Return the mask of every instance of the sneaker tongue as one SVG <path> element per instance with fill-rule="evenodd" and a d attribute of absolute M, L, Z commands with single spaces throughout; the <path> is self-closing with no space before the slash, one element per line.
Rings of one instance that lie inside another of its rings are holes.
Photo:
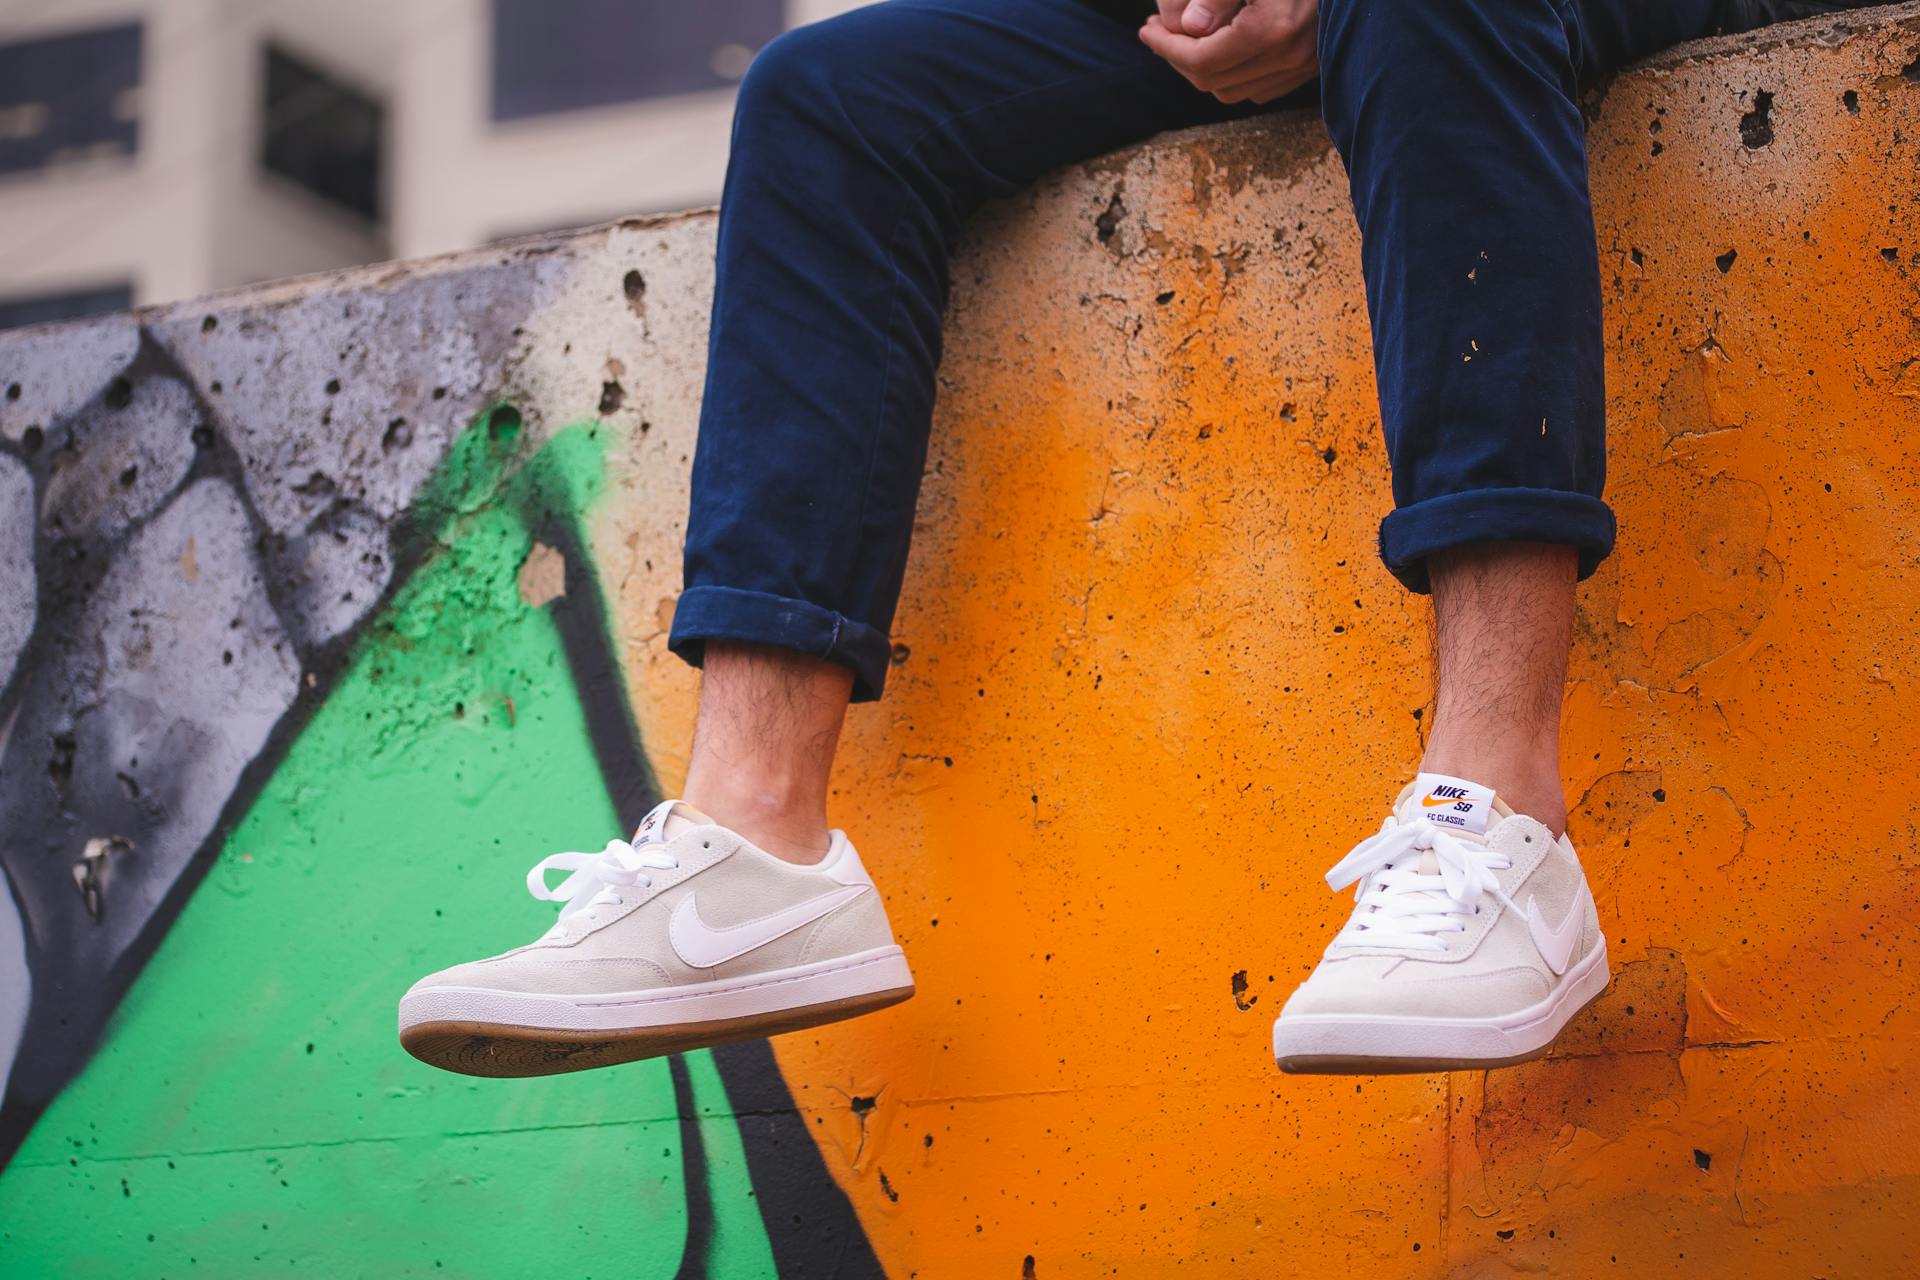
<path fill-rule="evenodd" d="M 698 826 L 712 824 L 706 815 L 681 801 L 669 799 L 656 806 L 640 823 L 631 842 L 635 846 L 667 843 L 681 834 Z"/>
<path fill-rule="evenodd" d="M 1455 833 L 1483 836 L 1497 816 L 1502 816 L 1492 789 L 1465 779 L 1436 773 L 1420 772 L 1403 802 L 1401 816 L 1403 820 L 1423 820 Z"/>

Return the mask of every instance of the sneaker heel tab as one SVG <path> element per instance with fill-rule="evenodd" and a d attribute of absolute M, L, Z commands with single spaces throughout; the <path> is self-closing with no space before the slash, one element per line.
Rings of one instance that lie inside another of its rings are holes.
<path fill-rule="evenodd" d="M 843 831 L 836 829 L 831 832 L 830 848 L 821 871 L 840 884 L 872 886 L 873 882 L 854 847 Z"/>

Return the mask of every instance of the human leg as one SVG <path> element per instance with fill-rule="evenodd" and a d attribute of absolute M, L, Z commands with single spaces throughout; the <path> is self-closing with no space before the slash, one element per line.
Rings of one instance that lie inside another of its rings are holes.
<path fill-rule="evenodd" d="M 1414 1071 L 1503 1065 L 1537 1056 L 1607 982 L 1605 939 L 1575 851 L 1564 834 L 1565 806 L 1558 774 L 1559 714 L 1576 585 L 1612 547 L 1613 517 L 1600 498 L 1605 458 L 1599 284 L 1578 93 L 1583 80 L 1670 41 L 1712 29 L 1712 0 L 1656 5 L 1646 0 L 1456 0 L 1448 5 L 1322 0 L 1320 49 L 1324 111 L 1353 183 L 1396 509 L 1381 525 L 1381 555 L 1406 586 L 1435 596 L 1437 709 L 1421 771 L 1383 826 L 1328 873 L 1335 889 L 1357 885 L 1355 912 L 1274 1025 L 1274 1054 L 1288 1071 Z"/>
<path fill-rule="evenodd" d="M 683 593 L 669 643 L 704 668 L 700 716 L 685 793 L 688 801 L 779 855 L 807 859 L 826 845 L 826 780 L 845 702 L 879 696 L 889 664 L 888 628 L 900 586 L 932 410 L 948 258 L 965 215 L 987 198 L 1015 190 L 1047 170 L 1163 129 L 1250 113 L 1196 92 L 1137 42 L 1133 23 L 1107 18 L 1075 0 L 913 1 L 875 6 L 782 38 L 760 56 L 742 89 L 721 223 L 709 373 L 695 471 Z"/>
<path fill-rule="evenodd" d="M 1435 712 L 1420 771 L 1469 778 L 1493 788 L 1514 810 L 1535 817 L 1556 835 L 1564 830 L 1566 813 L 1559 768 L 1560 713 L 1573 616 L 1576 556 L 1571 546 L 1531 542 L 1489 542 L 1449 548 L 1429 557 L 1435 624 L 1434 650 Z"/>
<path fill-rule="evenodd" d="M 778 857 L 803 864 L 817 861 L 830 842 L 825 806 L 830 772 L 853 681 L 851 668 L 790 650 L 727 642 L 712 642 L 705 653 L 701 699 L 684 800 Z"/>
<path fill-rule="evenodd" d="M 1167 129 L 1252 114 L 1197 92 L 1137 40 L 1134 23 L 1114 20 L 1075 0 L 894 0 L 786 34 L 758 56 L 741 90 L 718 241 L 716 293 L 685 560 L 686 579 L 669 644 L 697 665 L 710 641 L 738 641 L 791 649 L 851 668 L 855 702 L 879 697 L 889 664 L 888 630 L 903 573 L 931 416 L 950 253 L 966 215 L 988 198 L 1013 192 L 1049 170 Z"/>
<path fill-rule="evenodd" d="M 1169 127 L 1249 113 L 1194 92 L 1118 24 L 1071 0 L 896 0 L 786 35 L 762 52 L 742 87 L 722 213 L 708 378 L 695 466 L 684 592 L 669 643 L 706 671 L 685 803 L 659 805 L 631 839 L 543 860 L 528 883 L 535 897 L 563 902 L 560 918 L 534 945 L 430 975 L 402 997 L 401 1042 L 425 1062 L 473 1075 L 522 1075 L 574 1070 L 816 1025 L 883 1007 L 912 994 L 912 980 L 871 880 L 844 834 L 825 828 L 826 781 L 847 701 L 879 696 L 890 657 L 887 634 L 904 564 L 930 420 L 949 252 L 968 211 L 1054 167 Z"/>

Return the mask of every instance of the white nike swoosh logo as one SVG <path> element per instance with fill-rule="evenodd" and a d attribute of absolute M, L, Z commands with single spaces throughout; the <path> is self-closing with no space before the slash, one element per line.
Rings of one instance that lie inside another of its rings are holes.
<path fill-rule="evenodd" d="M 669 922 L 669 940 L 675 952 L 688 965 L 697 968 L 714 967 L 774 941 L 817 920 L 867 891 L 868 885 L 843 887 L 775 913 L 723 928 L 714 928 L 703 922 L 691 892 L 676 905 Z"/>
<path fill-rule="evenodd" d="M 1556 975 L 1564 974 L 1570 964 L 1573 950 L 1580 932 L 1582 909 L 1590 892 L 1583 880 L 1563 921 L 1557 928 L 1549 929 L 1543 921 L 1535 898 L 1529 896 L 1527 916 L 1530 934 L 1542 957 Z"/>

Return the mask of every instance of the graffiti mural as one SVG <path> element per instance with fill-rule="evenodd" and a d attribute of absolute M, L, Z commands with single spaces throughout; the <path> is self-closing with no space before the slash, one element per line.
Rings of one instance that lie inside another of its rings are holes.
<path fill-rule="evenodd" d="M 195 1161 L 236 1165 L 287 1194 L 259 1207 L 258 1237 L 198 1238 L 192 1256 L 216 1269 L 342 1261 L 334 1196 L 363 1178 L 431 1176 L 445 1139 L 388 1134 L 367 1108 L 431 1089 L 393 1058 L 389 987 L 486 926 L 523 927 L 499 881 L 466 875 L 469 855 L 575 845 L 634 822 L 658 797 L 630 711 L 581 522 L 604 487 L 604 430 L 590 419 L 533 441 L 514 404 L 486 404 L 457 435 L 446 427 L 498 369 L 498 352 L 424 353 L 423 370 L 465 369 L 469 385 L 411 385 L 386 345 L 309 370 L 230 311 L 195 321 L 197 372 L 169 347 L 168 326 L 117 321 L 56 335 L 69 344 L 118 344 L 94 391 L 60 402 L 31 360 L 8 366 L 10 417 L 3 466 L 6 691 L 0 797 L 10 895 L 0 940 L 5 980 L 7 1252 L 55 1271 L 116 1270 L 205 1209 Z M 367 1271 L 427 1248 L 458 1274 L 541 1257 L 550 1245 L 523 1230 L 524 1198 L 564 1203 L 574 1179 L 634 1190 L 628 1211 L 578 1223 L 586 1246 L 621 1250 L 656 1276 L 803 1274 L 825 1257 L 843 1274 L 878 1273 L 859 1227 L 799 1122 L 765 1044 L 653 1063 L 626 1077 L 570 1143 L 562 1110 L 520 1103 L 516 1137 L 474 1159 L 483 1169 L 532 1162 L 557 1170 L 550 1183 L 392 1199 L 388 1221 L 358 1220 Z M 104 1115 L 132 1125 L 128 1143 L 225 1151 L 270 1113 L 274 1130 L 379 1134 L 317 1159 L 125 1155 L 104 1188 L 145 1204 L 123 1227 L 77 1241 L 63 1215 L 35 1209 L 74 1190 L 40 1171 L 81 1168 Z M 468 283 L 451 277 L 387 302 L 380 325 L 415 334 Z M 316 421 L 295 434 L 251 415 L 294 416 L 300 375 L 317 384 Z M 453 1087 L 434 1131 L 472 1131 L 468 1091 Z M 421 1244 L 436 1209 L 463 1220 L 459 1237 Z M 378 413 L 353 402 L 356 382 L 380 390 Z M 214 347 L 223 321 L 240 329 L 239 349 Z M 487 283 L 496 309 L 518 303 L 497 277 Z"/>
<path fill-rule="evenodd" d="M 553 849 L 596 847 L 682 779 L 698 682 L 666 649 L 704 362 L 712 216 L 662 218 L 0 338 L 0 1054 L 6 1069 L 0 1271 L 33 1276 L 193 1274 L 1067 1277 L 1904 1274 L 1920 1245 L 1920 1118 L 1905 1082 L 1920 1065 L 1911 963 L 1920 934 L 1920 483 L 1918 11 L 1904 6 L 1675 52 L 1616 81 L 1595 105 L 1589 143 L 1606 294 L 1616 555 L 1583 587 L 1566 708 L 1571 824 L 1607 924 L 1617 980 L 1551 1057 L 1505 1072 L 1369 1079 L 1280 1078 L 1267 1055 L 1268 1019 L 1346 913 L 1319 878 L 1415 764 L 1428 720 L 1424 613 L 1374 561 L 1375 519 L 1389 502 L 1345 174 L 1317 123 L 1293 118 L 1177 135 L 1056 175 L 978 219 L 956 268 L 940 400 L 886 699 L 849 717 L 831 813 L 858 841 L 916 971 L 916 999 L 867 1018 L 750 1045 L 571 1076 L 500 1082 L 435 1073 L 398 1049 L 393 1002 L 417 974 L 533 935 L 547 910 L 520 890 L 527 866 Z M 1764 89 L 1771 130 L 1741 132 Z"/>

